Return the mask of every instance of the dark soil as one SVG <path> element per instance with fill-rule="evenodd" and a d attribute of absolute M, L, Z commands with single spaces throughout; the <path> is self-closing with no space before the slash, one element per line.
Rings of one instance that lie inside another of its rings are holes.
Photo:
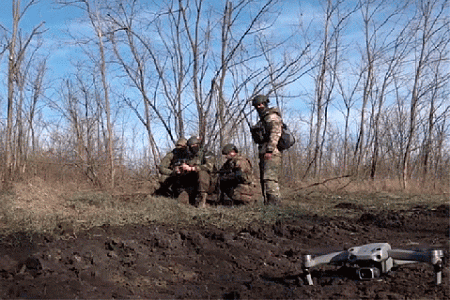
<path fill-rule="evenodd" d="M 61 227 L 61 238 L 23 234 L 0 237 L 0 298 L 123 298 L 178 298 L 187 299 L 213 298 L 220 299 L 261 298 L 341 299 L 345 298 L 372 299 L 449 299 L 449 205 L 444 205 L 431 209 L 420 207 L 405 211 L 371 212 L 362 207 L 343 202 L 337 205 L 337 209 L 352 211 L 351 218 L 321 218 L 311 215 L 288 218 L 273 225 L 251 223 L 244 229 L 221 229 L 205 226 L 193 226 L 189 228 L 181 228 L 152 224 L 135 226 L 113 227 L 104 226 L 75 234 Z M 348 272 L 349 268 L 329 265 L 317 266 L 312 271 L 314 286 L 307 286 L 302 268 L 303 255 L 308 254 L 317 255 L 374 242 L 387 242 L 394 248 L 416 250 L 443 249 L 445 254 L 442 285 L 435 286 L 433 267 L 427 263 L 416 263 L 403 265 L 376 279 L 365 281 L 358 280 Z"/>

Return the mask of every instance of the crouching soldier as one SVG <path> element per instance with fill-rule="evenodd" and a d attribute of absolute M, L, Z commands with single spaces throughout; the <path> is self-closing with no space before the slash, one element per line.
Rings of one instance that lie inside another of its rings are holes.
<path fill-rule="evenodd" d="M 160 180 L 159 178 L 160 186 L 155 192 L 156 195 L 160 195 L 170 197 L 178 197 L 181 192 L 181 183 L 185 174 L 182 166 L 190 159 L 190 155 L 188 149 L 187 140 L 184 138 L 180 138 L 176 143 L 176 145 L 174 149 L 166 154 L 162 160 L 159 166 Z"/>
<path fill-rule="evenodd" d="M 205 208 L 208 194 L 211 187 L 212 177 L 214 170 L 215 161 L 212 153 L 208 151 L 203 147 L 200 146 L 200 140 L 196 137 L 191 137 L 187 142 L 190 158 L 187 163 L 182 165 L 182 169 L 185 173 L 183 185 L 189 194 L 189 202 L 194 205 L 201 208 Z"/>
<path fill-rule="evenodd" d="M 258 191 L 253 172 L 251 163 L 249 159 L 239 154 L 236 146 L 232 144 L 226 144 L 222 150 L 222 154 L 226 156 L 226 161 L 219 171 L 220 197 L 220 202 L 224 204 L 226 196 L 235 204 L 254 204 L 260 196 L 258 196 Z"/>

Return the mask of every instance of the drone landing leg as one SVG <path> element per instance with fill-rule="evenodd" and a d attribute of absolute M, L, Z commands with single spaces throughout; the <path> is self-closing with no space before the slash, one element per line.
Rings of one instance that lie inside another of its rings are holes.
<path fill-rule="evenodd" d="M 312 256 L 310 255 L 305 255 L 304 258 L 304 266 L 306 266 L 306 268 L 304 268 L 304 274 L 306 274 L 306 278 L 307 284 L 312 286 L 313 284 L 312 277 L 309 268 L 311 264 Z"/>
<path fill-rule="evenodd" d="M 433 265 L 435 276 L 435 283 L 436 285 L 440 285 L 442 282 L 442 275 L 443 263 L 441 257 L 443 257 L 443 251 L 441 250 L 432 250 L 431 253 L 431 262 Z"/>
<path fill-rule="evenodd" d="M 312 286 L 313 284 L 313 282 L 311 274 L 309 270 L 310 269 L 306 269 L 305 271 L 306 275 L 306 280 L 308 285 Z"/>

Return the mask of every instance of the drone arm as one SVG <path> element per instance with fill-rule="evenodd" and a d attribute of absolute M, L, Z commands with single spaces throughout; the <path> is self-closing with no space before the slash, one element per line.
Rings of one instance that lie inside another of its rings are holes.
<path fill-rule="evenodd" d="M 415 262 L 431 262 L 429 256 L 427 253 L 408 250 L 405 250 L 393 249 L 388 251 L 390 257 L 394 260 L 404 261 Z"/>
<path fill-rule="evenodd" d="M 348 252 L 346 251 L 342 251 L 338 252 L 334 252 L 329 254 L 319 256 L 312 258 L 312 256 L 310 255 L 305 255 L 304 260 L 304 268 L 309 268 L 324 264 L 333 263 L 343 262 L 347 261 L 348 257 Z"/>
<path fill-rule="evenodd" d="M 388 251 L 390 257 L 395 260 L 406 261 L 422 262 L 426 262 L 434 265 L 440 262 L 443 255 L 441 250 L 433 250 L 425 252 L 406 250 L 393 249 Z"/>
<path fill-rule="evenodd" d="M 304 258 L 303 267 L 308 285 L 313 285 L 311 274 L 309 270 L 309 268 L 314 267 L 318 265 L 332 263 L 342 262 L 346 262 L 348 258 L 348 252 L 346 251 L 341 251 L 339 252 L 334 252 L 329 254 L 318 256 L 314 258 L 313 259 L 311 255 L 305 255 Z"/>
<path fill-rule="evenodd" d="M 431 250 L 426 252 L 422 252 L 407 250 L 403 250 L 393 249 L 388 251 L 390 257 L 394 260 L 394 264 L 398 265 L 403 264 L 414 262 L 426 262 L 432 264 L 434 268 L 435 276 L 435 281 L 438 286 L 442 282 L 442 267 L 443 261 L 442 263 L 443 251 L 441 250 Z"/>

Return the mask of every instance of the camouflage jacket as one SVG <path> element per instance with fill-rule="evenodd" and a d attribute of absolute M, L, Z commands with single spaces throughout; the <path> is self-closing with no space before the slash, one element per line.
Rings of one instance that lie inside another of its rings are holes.
<path fill-rule="evenodd" d="M 198 167 L 201 171 L 205 171 L 209 173 L 213 172 L 215 167 L 215 162 L 214 155 L 210 152 L 206 151 L 204 148 L 200 148 L 200 149 L 197 154 L 194 154 L 190 156 L 190 158 L 187 163 L 190 167 L 194 166 Z"/>
<path fill-rule="evenodd" d="M 254 184 L 255 180 L 251 163 L 249 159 L 238 154 L 235 157 L 228 159 L 221 168 L 219 172 L 221 180 L 227 180 L 231 179 L 234 180 L 236 179 L 238 183 L 247 185 Z"/>
<path fill-rule="evenodd" d="M 159 170 L 160 174 L 165 175 L 170 175 L 174 172 L 175 166 L 182 163 L 183 162 L 188 162 L 190 158 L 189 152 L 190 151 L 183 149 L 176 148 L 171 151 L 167 153 L 161 161 L 161 162 L 159 166 Z"/>
<path fill-rule="evenodd" d="M 269 108 L 263 112 L 260 116 L 260 121 L 264 127 L 267 135 L 268 136 L 265 142 L 259 145 L 259 151 L 261 155 L 268 152 L 276 153 L 280 152 L 277 147 L 280 138 L 282 133 L 282 128 L 283 124 L 279 110 L 276 108 Z"/>

